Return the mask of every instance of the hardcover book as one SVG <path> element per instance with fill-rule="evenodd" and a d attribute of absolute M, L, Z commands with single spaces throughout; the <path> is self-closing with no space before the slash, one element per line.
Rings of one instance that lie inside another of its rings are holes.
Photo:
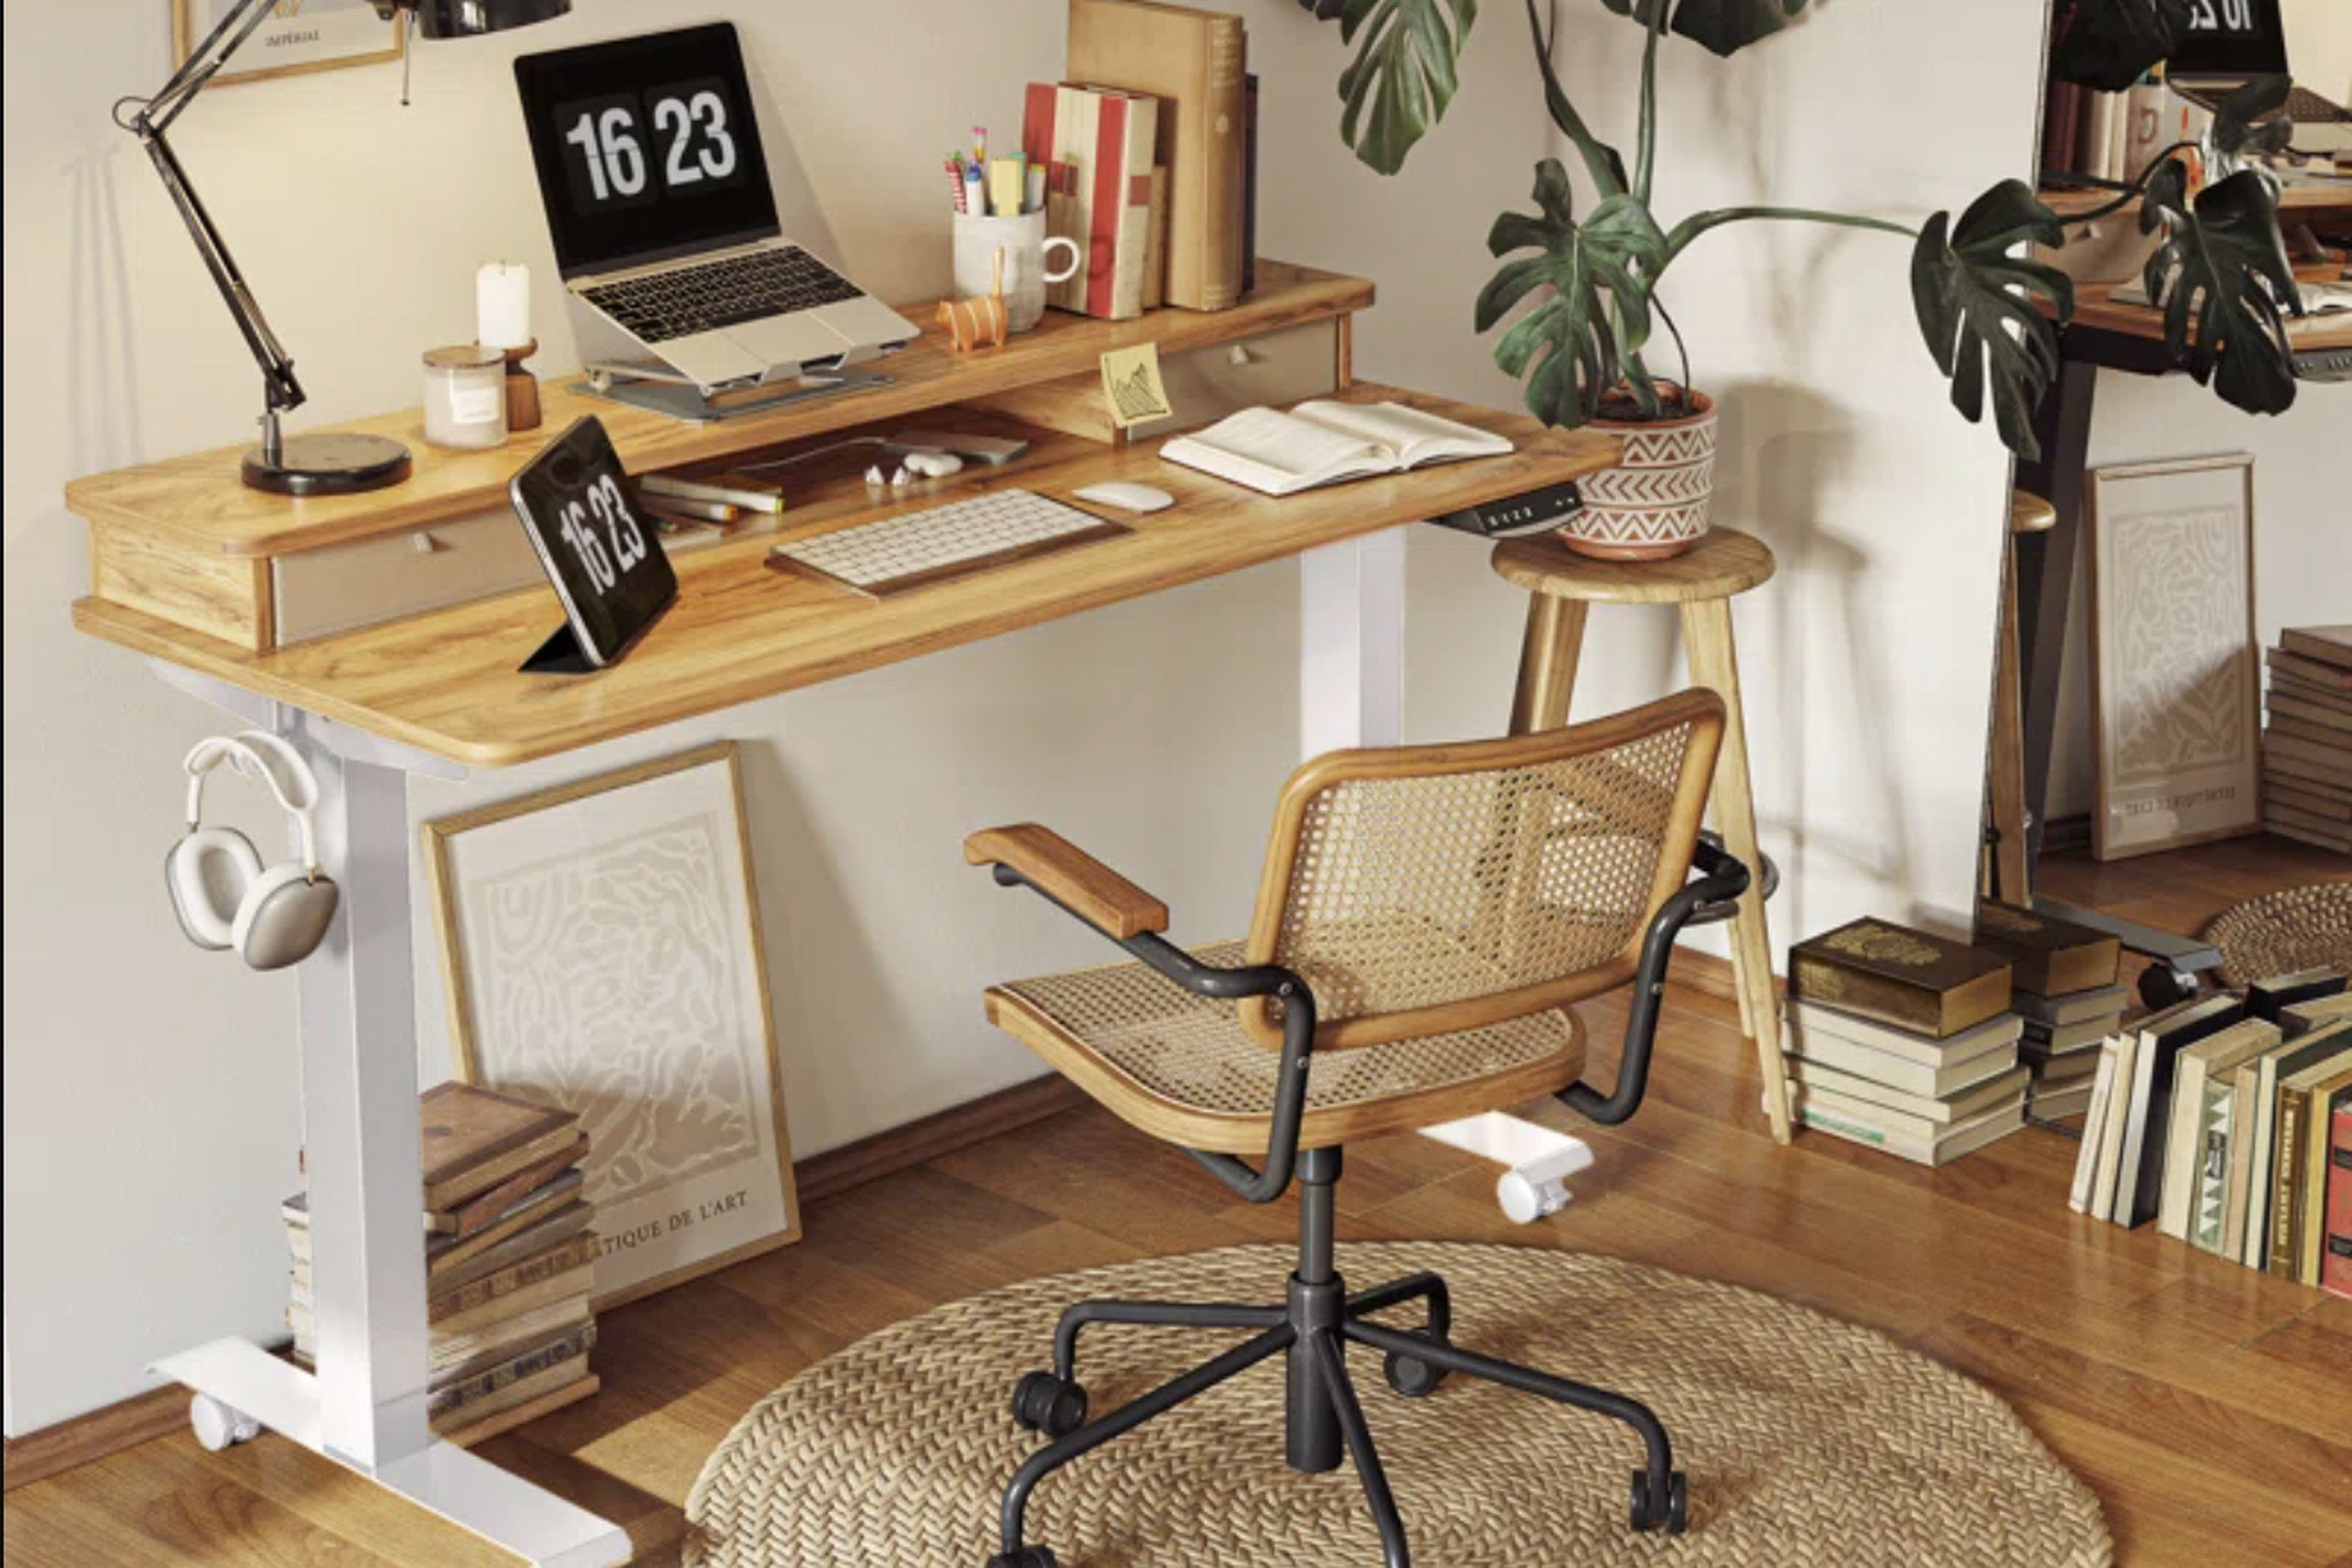
<path fill-rule="evenodd" d="M 1799 1085 L 1790 1087 L 1790 1113 L 1801 1123 L 1927 1166 L 1939 1166 L 2017 1131 L 2023 1124 L 2023 1095 L 1957 1123 L 1938 1125 L 1901 1116 L 1858 1101 Z"/>
<path fill-rule="evenodd" d="M 558 1179 L 586 1158 L 589 1139 L 581 1133 L 563 1149 L 452 1209 L 424 1213 L 427 1230 L 465 1238 L 488 1226 L 539 1188 Z"/>
<path fill-rule="evenodd" d="M 2070 921 L 1993 901 L 1982 901 L 1976 908 L 1974 946 L 2011 960 L 2013 989 L 2039 997 L 2063 996 L 2079 992 L 2107 990 L 2114 987 L 2121 955 L 2120 942 L 2115 936 Z"/>
<path fill-rule="evenodd" d="M 2315 1155 L 2325 1158 L 2324 1141 L 2312 1129 L 2326 1105 L 2326 1095 L 2352 1055 L 2352 1046 L 2343 1046 L 2291 1076 L 2282 1076 L 2278 1086 L 2265 1271 L 2292 1280 L 2300 1277 L 2307 1216 L 2308 1161 Z"/>
<path fill-rule="evenodd" d="M 424 1209 L 447 1210 L 568 1146 L 576 1136 L 577 1115 L 478 1087 L 451 1082 L 425 1092 L 419 1101 Z"/>
<path fill-rule="evenodd" d="M 1154 162 L 1169 170 L 1169 226 L 1165 298 L 1167 305 L 1205 311 L 1229 309 L 1241 300 L 1247 119 L 1245 24 L 1241 16 L 1131 0 L 1071 0 L 1068 13 L 1065 79 L 1123 88 L 1159 99 Z"/>
<path fill-rule="evenodd" d="M 1867 916 L 1797 944 L 1791 951 L 1788 976 L 1789 994 L 1810 1003 L 1871 1018 L 1940 1041 L 2006 1011 L 2012 980 L 2011 962 L 1997 955 Z"/>
<path fill-rule="evenodd" d="M 2018 1046 L 2022 1037 L 2022 1021 L 2012 1013 L 2000 1013 L 1973 1027 L 1938 1040 L 1791 997 L 1784 1004 L 1784 1016 L 1800 1050 L 1808 1042 L 1827 1036 L 1871 1049 L 1874 1054 L 1891 1054 L 1933 1069 L 1940 1069 L 1999 1048 Z"/>
<path fill-rule="evenodd" d="M 2347 976 L 2328 968 L 2308 968 L 2296 972 L 2258 979 L 2248 983 L 2245 992 L 2248 1010 L 2253 1016 L 2278 1022 L 2287 1006 L 2345 994 L 2347 987 Z"/>
<path fill-rule="evenodd" d="M 2138 1049 L 2128 1111 L 2114 1216 L 2118 1224 L 2136 1226 L 2158 1218 L 2171 1120 L 2176 1064 L 2180 1051 L 2241 1020 L 2244 1003 L 2232 995 L 2188 1002 L 2141 1020 L 2137 1028 Z"/>
<path fill-rule="evenodd" d="M 2321 1283 L 2328 1232 L 2326 1200 L 2332 1156 L 2330 1141 L 2336 1109 L 2352 1102 L 2352 1064 L 2339 1057 L 2332 1075 L 2309 1088 L 2301 1194 L 2298 1202 L 2294 1278 L 2301 1284 L 2316 1287 Z"/>
<path fill-rule="evenodd" d="M 2112 986 L 2056 997 L 2043 996 L 2022 991 L 2012 991 L 2012 1008 L 2030 1024 L 2038 1023 L 2054 1027 L 2098 1019 L 2111 1027 L 2129 1004 L 2129 989 L 2121 985 Z"/>
<path fill-rule="evenodd" d="M 2161 1233 L 2188 1240 L 2207 1196 L 2211 1196 L 2215 1250 L 2219 1250 L 2221 1224 L 2221 1192 L 2226 1183 L 2226 1165 L 2215 1165 L 2216 1156 L 2226 1158 L 2230 1101 L 2236 1066 L 2280 1044 L 2279 1030 L 2267 1020 L 2249 1017 L 2183 1049 L 2178 1056 L 2158 1218 Z"/>
<path fill-rule="evenodd" d="M 2284 629 L 2279 644 L 2282 652 L 2319 662 L 2339 670 L 2352 671 L 2352 623 Z"/>
<path fill-rule="evenodd" d="M 2268 1267 L 2274 1181 L 2278 1159 L 2278 1117 L 2280 1083 L 2352 1045 L 2352 1025 L 2337 1024 L 2286 1042 L 2283 1046 L 2255 1059 L 2248 1126 L 2253 1134 L 2247 1157 L 2249 1167 L 2240 1259 L 2246 1266 L 2262 1271 Z"/>
<path fill-rule="evenodd" d="M 2352 1297 L 2352 1104 L 2338 1103 L 2331 1114 L 2330 1148 L 2326 1203 L 2326 1240 L 2321 1278 L 2322 1288 L 2339 1296 Z"/>
<path fill-rule="evenodd" d="M 1031 164 L 1047 169 L 1047 230 L 1077 244 L 1082 264 L 1070 278 L 1048 285 L 1048 303 L 1059 309 L 1108 319 L 1134 318 L 1146 308 L 1146 269 L 1151 247 L 1152 174 L 1160 105 L 1154 97 L 1114 87 L 1065 83 L 1032 83 L 1027 87 L 1022 143 Z"/>

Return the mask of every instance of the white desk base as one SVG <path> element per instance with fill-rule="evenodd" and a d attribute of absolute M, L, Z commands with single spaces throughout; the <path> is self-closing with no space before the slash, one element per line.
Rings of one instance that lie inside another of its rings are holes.
<path fill-rule="evenodd" d="M 463 778 L 465 768 L 158 661 L 161 679 L 300 745 L 319 775 L 318 842 L 322 866 L 342 887 L 342 905 L 325 946 L 297 968 L 318 1372 L 309 1375 L 242 1340 L 218 1341 L 158 1362 L 154 1368 L 217 1403 L 337 1462 L 540 1568 L 614 1568 L 631 1554 L 623 1530 L 429 1435 L 425 1274 L 416 1212 L 420 1184 L 406 794 L 408 776 Z M 1401 527 L 1301 556 L 1301 753 L 1400 743 L 1402 737 L 1405 533 Z"/>

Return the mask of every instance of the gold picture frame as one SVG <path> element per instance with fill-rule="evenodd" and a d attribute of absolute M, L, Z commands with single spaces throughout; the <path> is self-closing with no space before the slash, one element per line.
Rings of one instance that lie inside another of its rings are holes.
<path fill-rule="evenodd" d="M 230 66 L 212 78 L 215 86 L 401 60 L 406 48 L 405 30 L 397 20 L 387 21 L 377 15 L 368 0 L 277 0 L 270 17 L 247 39 Z M 181 65 L 216 24 L 231 0 L 171 0 L 173 67 Z"/>
<path fill-rule="evenodd" d="M 457 1077 L 578 1112 L 591 1143 L 584 1164 L 602 1241 L 594 1299 L 601 1311 L 798 1241 L 802 1228 L 736 744 L 720 742 L 429 821 L 422 831 Z"/>
<path fill-rule="evenodd" d="M 2089 471 L 2087 506 L 2090 689 L 2093 729 L 2092 854 L 2104 862 L 2260 831 L 2260 641 L 2255 616 L 2253 458 L 2239 454 L 2105 466 Z"/>

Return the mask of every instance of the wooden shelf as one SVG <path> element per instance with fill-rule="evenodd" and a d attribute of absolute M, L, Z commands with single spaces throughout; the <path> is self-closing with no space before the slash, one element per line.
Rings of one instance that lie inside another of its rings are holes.
<path fill-rule="evenodd" d="M 2299 182 L 2287 184 L 2282 188 L 2280 204 L 2281 212 L 2311 212 L 2352 209 L 2352 179 L 2329 184 Z M 2045 187 L 2036 192 L 2042 203 L 2063 218 L 2073 218 L 2110 204 L 2119 193 L 2101 190 L 2070 187 Z M 2134 210 L 2129 207 L 2119 211 L 2118 218 L 2131 218 Z"/>
<path fill-rule="evenodd" d="M 1116 323 L 1049 311 L 1039 326 L 995 350 L 956 356 L 933 324 L 931 305 L 906 306 L 902 313 L 924 327 L 920 337 L 875 366 L 895 378 L 889 385 L 700 426 L 567 390 L 570 381 L 543 383 L 544 429 L 518 434 L 498 449 L 452 453 L 423 444 L 421 412 L 415 409 L 335 427 L 389 436 L 412 448 L 416 472 L 401 485 L 362 495 L 292 500 L 248 489 L 238 481 L 239 445 L 77 479 L 67 486 L 67 507 L 96 527 L 121 527 L 181 548 L 232 558 L 268 558 L 435 523 L 505 506 L 508 479 L 541 444 L 586 413 L 600 416 L 632 473 L 721 459 L 864 422 L 895 417 L 1094 371 L 1102 354 L 1118 347 L 1154 341 L 1163 355 L 1223 343 L 1369 308 L 1375 291 L 1367 281 L 1265 260 L 1259 286 L 1240 307 L 1210 314 L 1164 309 Z"/>
<path fill-rule="evenodd" d="M 1573 480 L 1613 465 L 1620 447 L 1612 436 L 1545 429 L 1531 418 L 1360 382 L 1340 396 L 1361 403 L 1395 399 L 1507 436 L 1515 453 L 1274 499 L 1158 460 L 1156 445 L 1121 448 L 1035 429 L 1030 453 L 1002 468 L 972 467 L 898 501 L 870 496 L 851 460 L 829 475 L 799 480 L 782 530 L 680 558 L 680 600 L 623 663 L 590 677 L 521 675 L 516 666 L 562 620 L 553 591 L 543 586 L 268 653 L 253 652 L 103 598 L 82 598 L 73 612 L 81 631 L 444 758 L 480 766 L 527 761 L 1544 486 Z M 1076 487 L 1117 478 L 1145 481 L 1170 492 L 1175 505 L 1154 514 L 1118 517 L 1133 533 L 876 602 L 767 569 L 763 557 L 776 541 L 1008 485 L 1065 498 Z M 218 526 L 236 481 L 212 472 L 194 494 L 213 503 Z M 931 408 L 925 421 L 1004 428 L 1002 418 Z M 676 441 L 709 440 L 708 432 L 677 431 Z"/>

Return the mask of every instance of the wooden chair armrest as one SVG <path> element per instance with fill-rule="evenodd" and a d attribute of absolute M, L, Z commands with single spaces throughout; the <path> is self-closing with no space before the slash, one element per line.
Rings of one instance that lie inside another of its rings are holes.
<path fill-rule="evenodd" d="M 1115 940 L 1127 940 L 1143 934 L 1166 932 L 1170 912 L 1161 902 L 1051 830 L 1035 823 L 991 828 L 972 834 L 964 841 L 964 858 L 972 865 L 998 865 L 1013 871 L 1032 886 Z"/>

